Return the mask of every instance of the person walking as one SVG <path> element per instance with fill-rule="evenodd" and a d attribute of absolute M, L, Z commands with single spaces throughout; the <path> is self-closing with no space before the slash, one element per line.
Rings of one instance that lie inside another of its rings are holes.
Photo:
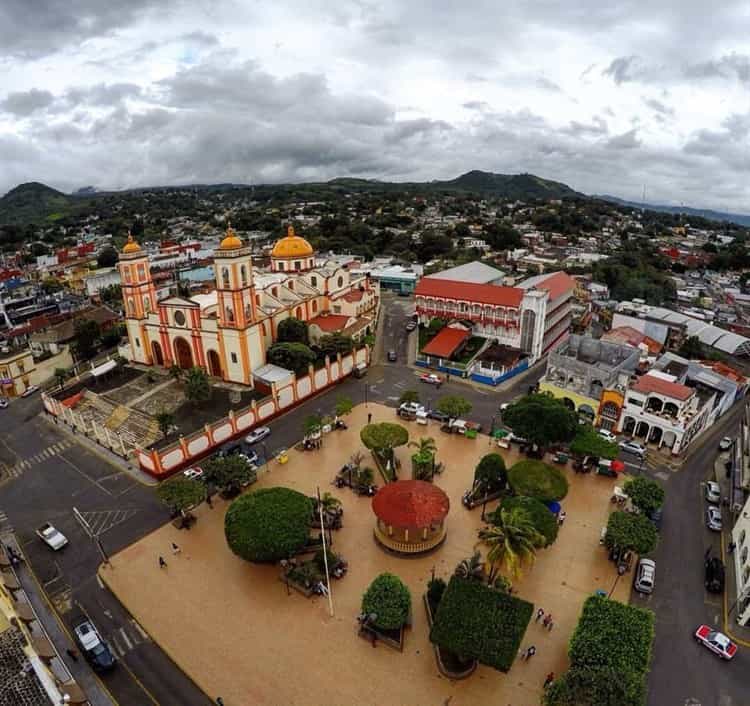
<path fill-rule="evenodd" d="M 67 648 L 66 651 L 67 655 L 75 662 L 78 662 L 78 656 L 76 650 L 72 648 Z"/>
<path fill-rule="evenodd" d="M 164 559 L 163 556 L 159 556 L 159 567 L 161 568 L 165 568 L 167 567 L 167 563 Z"/>
<path fill-rule="evenodd" d="M 173 541 L 171 544 L 172 554 L 175 555 L 179 554 L 181 551 L 180 547 L 175 543 Z"/>
<path fill-rule="evenodd" d="M 368 425 L 371 424 L 372 418 L 372 413 L 368 413 L 368 422 L 367 420 Z"/>
<path fill-rule="evenodd" d="M 546 689 L 551 685 L 554 680 L 554 672 L 550 672 L 546 677 L 543 687 L 545 689 Z"/>
<path fill-rule="evenodd" d="M 547 614 L 544 619 L 542 624 L 544 628 L 547 628 L 552 619 L 552 618 L 551 614 Z"/>
<path fill-rule="evenodd" d="M 548 631 L 551 632 L 552 629 L 554 625 L 552 618 L 549 615 L 549 621 L 546 626 Z"/>
<path fill-rule="evenodd" d="M 563 510 L 559 513 L 558 517 L 558 521 L 559 527 L 563 525 L 566 518 L 566 512 Z"/>
<path fill-rule="evenodd" d="M 527 661 L 536 654 L 536 647 L 532 644 L 527 650 L 527 658 L 526 656 Z"/>
<path fill-rule="evenodd" d="M 544 609 L 540 607 L 537 611 L 536 614 L 535 622 L 537 622 L 537 623 L 544 617 L 545 613 Z"/>

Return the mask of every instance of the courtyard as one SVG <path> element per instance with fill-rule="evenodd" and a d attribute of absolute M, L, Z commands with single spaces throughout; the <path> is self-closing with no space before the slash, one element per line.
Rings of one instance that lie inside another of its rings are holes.
<path fill-rule="evenodd" d="M 450 681 L 437 671 L 422 599 L 432 572 L 448 580 L 458 562 L 473 554 L 481 522 L 481 507 L 468 512 L 461 504 L 461 496 L 471 485 L 477 460 L 490 451 L 500 451 L 509 467 L 519 458 L 517 452 L 490 447 L 486 435 L 473 440 L 442 433 L 435 421 L 427 427 L 404 421 L 412 440 L 431 435 L 437 444 L 437 458 L 446 468 L 435 480 L 450 498 L 446 541 L 431 554 L 406 559 L 388 554 L 374 542 L 371 499 L 330 485 L 335 474 L 356 450 L 365 452 L 365 465 L 374 465 L 360 442 L 359 431 L 371 412 L 374 421 L 398 421 L 392 408 L 360 405 L 346 418 L 350 429 L 326 435 L 322 450 L 307 452 L 290 451 L 287 465 L 271 462 L 252 489 L 283 485 L 311 495 L 328 491 L 343 501 L 344 528 L 333 533 L 333 550 L 350 562 L 347 576 L 331 585 L 335 615 L 330 617 L 326 598 L 307 599 L 294 591 L 288 595 L 277 566 L 250 564 L 233 555 L 226 544 L 223 528 L 228 503 L 217 498 L 212 509 L 204 504 L 195 512 L 199 522 L 189 531 L 180 531 L 168 524 L 114 556 L 109 567 L 102 567 L 99 574 L 147 632 L 210 697 L 221 696 L 227 706 L 329 704 L 333 706 L 381 704 L 495 703 L 504 706 L 537 706 L 546 673 L 560 674 L 567 668 L 566 646 L 578 619 L 583 601 L 597 589 L 612 590 L 614 599 L 629 601 L 631 575 L 620 580 L 598 539 L 610 511 L 613 480 L 595 475 L 578 475 L 567 469 L 570 492 L 562 504 L 568 516 L 553 546 L 538 551 L 536 564 L 515 581 L 513 593 L 552 614 L 555 628 L 550 632 L 531 621 L 521 646 L 536 645 L 536 655 L 528 662 L 517 660 L 506 675 L 481 665 L 466 681 Z M 364 591 L 378 573 L 393 572 L 407 584 L 412 594 L 412 622 L 402 654 L 380 645 L 375 649 L 357 635 L 356 620 Z M 408 478 L 412 448 L 396 449 L 403 467 L 400 478 Z M 170 550 L 172 541 L 180 545 L 181 553 L 173 557 Z M 164 556 L 169 566 L 159 569 L 158 556 Z"/>

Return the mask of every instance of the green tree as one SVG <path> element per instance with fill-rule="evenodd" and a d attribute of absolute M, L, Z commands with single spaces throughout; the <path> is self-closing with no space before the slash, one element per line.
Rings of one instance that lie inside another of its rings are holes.
<path fill-rule="evenodd" d="M 418 442 L 409 442 L 409 446 L 418 449 L 412 456 L 412 478 L 418 480 L 430 480 L 434 472 L 436 447 L 435 440 L 431 437 L 421 437 Z"/>
<path fill-rule="evenodd" d="M 657 482 L 643 476 L 639 476 L 627 481 L 624 485 L 623 490 L 630 497 L 632 502 L 639 510 L 647 515 L 651 514 L 663 505 L 665 497 L 665 492 L 662 486 Z"/>
<path fill-rule="evenodd" d="M 211 395 L 211 389 L 207 375 L 204 369 L 198 366 L 194 366 L 188 370 L 185 382 L 185 396 L 188 401 L 197 404 L 207 401 Z"/>
<path fill-rule="evenodd" d="M 575 435 L 578 429 L 578 422 L 577 415 L 566 407 L 563 402 L 545 393 L 535 393 L 524 397 L 509 406 L 503 413 L 503 420 L 513 431 L 517 435 L 543 448 L 552 444 L 570 441 Z"/>
<path fill-rule="evenodd" d="M 609 442 L 590 426 L 588 425 L 579 429 L 570 445 L 570 449 L 572 453 L 582 456 L 592 456 L 611 460 L 616 458 L 619 452 L 617 444 L 613 442 Z"/>
<path fill-rule="evenodd" d="M 411 609 L 411 597 L 408 588 L 397 576 L 389 573 L 383 573 L 372 582 L 365 593 L 362 600 L 362 613 L 375 616 L 373 622 L 375 627 L 385 630 L 398 630 L 406 623 Z"/>
<path fill-rule="evenodd" d="M 646 694 L 644 677 L 638 673 L 591 665 L 572 665 L 569 670 L 555 680 L 543 695 L 543 706 L 644 706 Z"/>
<path fill-rule="evenodd" d="M 407 429 L 398 424 L 384 422 L 369 424 L 362 428 L 360 432 L 360 438 L 365 447 L 372 451 L 382 460 L 383 464 L 390 463 L 392 469 L 395 465 L 394 448 L 408 444 L 409 437 Z"/>
<path fill-rule="evenodd" d="M 100 337 L 100 329 L 99 325 L 96 321 L 78 318 L 74 321 L 74 338 L 72 346 L 76 356 L 80 360 L 87 360 L 91 358 L 95 355 L 97 348 L 97 343 Z"/>
<path fill-rule="evenodd" d="M 278 326 L 277 335 L 277 341 L 284 343 L 301 343 L 307 345 L 309 344 L 308 326 L 305 322 L 293 317 L 290 317 L 281 321 Z"/>
<path fill-rule="evenodd" d="M 335 416 L 340 417 L 350 414 L 353 408 L 353 403 L 352 399 L 346 396 L 339 396 L 337 399 L 335 409 Z"/>
<path fill-rule="evenodd" d="M 507 484 L 507 473 L 505 463 L 502 457 L 496 453 L 491 453 L 483 456 L 475 468 L 473 489 L 477 495 L 489 494 L 505 488 Z"/>
<path fill-rule="evenodd" d="M 99 296 L 102 302 L 110 306 L 115 306 L 120 307 L 122 304 L 122 292 L 120 284 L 113 284 L 101 289 L 99 292 Z"/>
<path fill-rule="evenodd" d="M 169 373 L 174 380 L 178 382 L 183 378 L 184 372 L 180 366 L 176 364 L 172 364 L 169 369 Z"/>
<path fill-rule="evenodd" d="M 157 495 L 162 502 L 169 507 L 170 511 L 174 513 L 183 513 L 202 502 L 206 497 L 206 486 L 198 480 L 186 478 L 183 474 L 179 474 L 165 481 L 158 486 L 156 490 Z"/>
<path fill-rule="evenodd" d="M 327 356 L 332 359 L 336 357 L 339 352 L 343 355 L 350 353 L 354 348 L 354 341 L 352 337 L 337 333 L 325 335 L 318 340 L 317 347 L 321 354 Z"/>
<path fill-rule="evenodd" d="M 457 419 L 469 413 L 472 408 L 472 404 L 463 397 L 455 395 L 448 395 L 439 399 L 436 406 L 439 411 L 448 416 L 450 421 Z"/>
<path fill-rule="evenodd" d="M 204 463 L 202 467 L 206 481 L 225 491 L 236 491 L 256 479 L 256 473 L 247 460 L 238 454 L 231 454 L 223 457 L 215 457 Z"/>
<path fill-rule="evenodd" d="M 163 410 L 156 414 L 155 417 L 160 430 L 164 438 L 166 438 L 175 421 L 175 416 L 170 412 Z"/>
<path fill-rule="evenodd" d="M 657 530 L 647 517 L 641 514 L 636 514 L 620 511 L 610 513 L 605 536 L 605 545 L 610 549 L 617 548 L 623 550 L 631 550 L 641 555 L 647 554 L 654 550 L 658 539 Z"/>
<path fill-rule="evenodd" d="M 420 397 L 418 391 L 411 389 L 404 391 L 400 396 L 398 401 L 399 405 L 409 403 L 419 403 Z"/>
<path fill-rule="evenodd" d="M 306 417 L 303 423 L 303 431 L 306 437 L 307 436 L 320 432 L 323 425 L 323 417 L 319 414 L 311 414 Z"/>
<path fill-rule="evenodd" d="M 473 555 L 460 561 L 454 571 L 454 575 L 460 578 L 484 582 L 486 579 L 486 574 L 483 562 L 479 551 L 475 551 Z"/>
<path fill-rule="evenodd" d="M 120 326 L 116 325 L 101 333 L 101 343 L 104 348 L 111 348 L 119 344 L 122 338 L 123 332 Z"/>
<path fill-rule="evenodd" d="M 494 524 L 483 528 L 479 530 L 479 540 L 488 547 L 487 561 L 490 566 L 489 581 L 493 582 L 501 564 L 514 577 L 518 577 L 523 563 L 533 563 L 536 556 L 536 549 L 545 546 L 546 539 L 534 526 L 528 513 L 521 508 L 515 508 L 507 510 L 501 507 L 499 513 L 495 513 Z"/>
<path fill-rule="evenodd" d="M 267 350 L 267 358 L 268 362 L 288 370 L 292 371 L 297 375 L 306 375 L 310 365 L 315 361 L 316 357 L 315 353 L 307 346 L 301 343 L 275 343 Z"/>
<path fill-rule="evenodd" d="M 56 378 L 60 388 L 62 388 L 66 379 L 68 378 L 69 374 L 69 370 L 59 367 L 54 369 L 54 377 Z"/>
<path fill-rule="evenodd" d="M 515 496 L 504 499 L 500 507 L 487 515 L 488 521 L 494 524 L 502 508 L 509 511 L 518 508 L 527 514 L 533 525 L 544 538 L 544 547 L 550 546 L 557 538 L 559 527 L 557 518 L 544 503 L 536 498 L 524 496 Z"/>
<path fill-rule="evenodd" d="M 97 257 L 97 265 L 101 268 L 110 268 L 116 265 L 119 257 L 117 251 L 112 247 L 106 247 L 102 249 Z"/>
<path fill-rule="evenodd" d="M 543 502 L 558 501 L 562 500 L 567 494 L 569 487 L 567 479 L 560 469 L 537 460 L 531 459 L 524 459 L 514 464 L 508 471 L 508 483 L 516 495 L 536 498 Z"/>
<path fill-rule="evenodd" d="M 683 357 L 689 359 L 701 359 L 705 357 L 705 352 L 703 344 L 697 336 L 688 336 L 682 343 L 678 350 L 678 354 Z"/>

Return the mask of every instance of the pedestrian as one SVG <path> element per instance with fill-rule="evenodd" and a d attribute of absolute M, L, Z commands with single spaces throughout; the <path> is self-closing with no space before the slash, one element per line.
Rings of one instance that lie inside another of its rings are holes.
<path fill-rule="evenodd" d="M 206 498 L 206 502 L 209 508 L 213 509 L 211 494 L 209 493 Z"/>
<path fill-rule="evenodd" d="M 545 613 L 544 609 L 540 607 L 537 611 L 536 614 L 535 622 L 537 622 L 537 623 L 544 617 Z"/>
<path fill-rule="evenodd" d="M 730 554 L 733 553 L 734 549 L 736 548 L 736 544 L 735 542 L 731 542 L 728 546 L 728 551 Z"/>
<path fill-rule="evenodd" d="M 371 424 L 372 418 L 372 413 L 368 413 L 368 425 Z"/>
<path fill-rule="evenodd" d="M 552 618 L 551 614 L 547 614 L 544 619 L 543 622 L 543 628 L 547 628 L 552 619 Z"/>
<path fill-rule="evenodd" d="M 533 645 L 527 649 L 527 661 L 536 654 L 536 647 Z"/>
<path fill-rule="evenodd" d="M 548 623 L 546 627 L 550 633 L 554 625 L 554 623 L 550 616 L 549 622 Z"/>
<path fill-rule="evenodd" d="M 551 685 L 554 680 L 554 672 L 550 672 L 546 677 L 543 687 L 545 689 L 546 689 Z"/>
<path fill-rule="evenodd" d="M 564 510 L 559 513 L 558 517 L 558 521 L 559 527 L 563 525 L 566 518 L 566 513 Z"/>
<path fill-rule="evenodd" d="M 66 652 L 71 659 L 75 662 L 78 662 L 78 657 L 77 653 L 74 649 L 70 648 L 66 648 Z"/>
<path fill-rule="evenodd" d="M 173 541 L 171 544 L 172 552 L 172 554 L 175 555 L 179 554 L 181 551 L 180 547 L 175 543 Z"/>
<path fill-rule="evenodd" d="M 167 567 L 167 563 L 164 559 L 163 556 L 159 556 L 159 567 L 161 568 L 165 568 Z"/>

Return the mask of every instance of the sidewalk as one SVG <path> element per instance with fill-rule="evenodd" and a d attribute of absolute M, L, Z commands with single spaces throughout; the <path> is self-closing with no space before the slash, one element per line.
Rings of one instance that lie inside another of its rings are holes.
<path fill-rule="evenodd" d="M 742 646 L 750 646 L 750 627 L 740 626 L 734 619 L 730 619 L 730 607 L 734 607 L 737 594 L 737 584 L 734 557 L 727 549 L 731 541 L 731 528 L 727 522 L 728 518 L 725 508 L 722 508 L 724 519 L 724 530 L 720 535 L 721 551 L 721 559 L 725 566 L 725 588 L 723 600 L 723 631 Z M 720 485 L 722 497 L 728 497 L 730 480 L 726 478 L 725 462 L 729 456 L 725 453 L 720 453 L 714 463 L 714 472 L 717 483 Z"/>
<path fill-rule="evenodd" d="M 69 427 L 67 423 L 60 419 L 42 412 L 39 417 L 43 419 L 51 426 L 55 426 L 61 435 L 66 436 L 96 455 L 106 462 L 127 474 L 140 484 L 152 487 L 158 485 L 158 481 L 142 471 L 132 462 L 119 456 L 108 449 L 100 445 L 85 435 L 75 432 Z"/>

